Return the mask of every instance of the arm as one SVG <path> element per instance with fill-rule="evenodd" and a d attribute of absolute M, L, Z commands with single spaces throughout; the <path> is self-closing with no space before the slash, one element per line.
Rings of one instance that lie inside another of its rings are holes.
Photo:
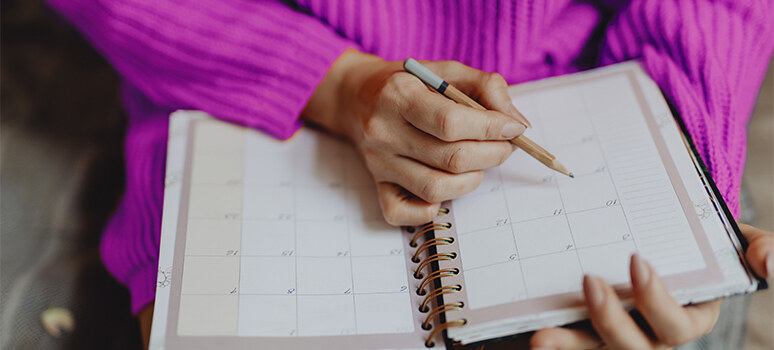
<path fill-rule="evenodd" d="M 399 62 L 388 62 L 350 48 L 355 45 L 339 36 L 327 25 L 278 1 L 119 0 L 48 0 L 51 5 L 72 22 L 112 64 L 117 70 L 155 104 L 170 109 L 200 109 L 220 118 L 261 129 L 281 138 L 291 137 L 299 125 L 298 117 L 303 113 L 305 120 L 348 138 L 360 152 L 375 180 L 384 216 L 392 224 L 422 224 L 432 219 L 442 201 L 470 192 L 480 184 L 484 169 L 502 163 L 513 150 L 507 139 L 521 134 L 525 128 L 513 120 L 518 115 L 511 105 L 504 78 L 450 62 L 436 62 L 432 66 L 489 107 L 501 111 L 484 113 L 461 107 L 439 95 L 430 93 L 420 81 L 403 73 Z"/>
<path fill-rule="evenodd" d="M 277 1 L 262 1 L 134 0 L 124 1 L 48 0 L 49 5 L 65 17 L 102 53 L 118 72 L 157 105 L 173 109 L 199 109 L 223 119 L 263 130 L 279 138 L 289 138 L 300 124 L 297 117 L 332 64 L 352 43 L 342 38 L 322 22 Z"/>
<path fill-rule="evenodd" d="M 671 0 L 657 1 L 635 0 L 633 1 L 607 1 L 618 3 L 617 17 L 612 20 L 607 31 L 601 59 L 603 64 L 633 59 L 641 59 L 646 70 L 661 88 L 667 98 L 674 103 L 712 176 L 734 215 L 739 216 L 738 195 L 745 158 L 746 144 L 745 127 L 774 49 L 774 4 L 770 1 L 710 0 Z"/>

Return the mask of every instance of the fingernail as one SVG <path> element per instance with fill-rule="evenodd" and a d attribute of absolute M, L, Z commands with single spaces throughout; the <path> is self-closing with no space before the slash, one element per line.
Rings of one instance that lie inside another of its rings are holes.
<path fill-rule="evenodd" d="M 600 278 L 595 276 L 589 275 L 585 275 L 583 283 L 584 293 L 590 304 L 592 308 L 598 308 L 604 303 L 605 299 L 605 292 L 601 283 Z"/>
<path fill-rule="evenodd" d="M 631 259 L 632 277 L 634 284 L 638 287 L 644 286 L 648 283 L 650 275 L 650 271 L 644 259 L 636 253 L 632 255 Z"/>
<path fill-rule="evenodd" d="M 512 122 L 508 122 L 502 129 L 502 137 L 508 139 L 513 138 L 520 135 L 525 131 L 526 127 L 520 123 Z"/>
<path fill-rule="evenodd" d="M 766 258 L 765 264 L 766 276 L 764 277 L 769 278 L 774 277 L 774 252 L 773 252 L 769 254 L 768 254 Z"/>
<path fill-rule="evenodd" d="M 511 105 L 509 109 L 509 114 L 513 116 L 517 119 L 523 124 L 527 127 L 532 127 L 531 123 L 530 123 L 522 113 L 515 108 L 515 106 Z"/>

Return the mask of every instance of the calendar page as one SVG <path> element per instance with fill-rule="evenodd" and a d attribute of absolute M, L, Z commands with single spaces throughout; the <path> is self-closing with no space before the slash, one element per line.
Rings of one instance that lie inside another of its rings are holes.
<path fill-rule="evenodd" d="M 746 271 L 733 242 L 733 230 L 694 162 L 668 107 L 655 84 L 644 74 L 635 62 L 510 88 L 514 103 L 534 125 L 525 134 L 554 153 L 575 176 L 571 178 L 555 172 L 518 150 L 500 167 L 487 170 L 482 184 L 476 191 L 447 203 L 451 213 L 435 221 L 453 223 L 453 229 L 439 234 L 455 236 L 458 246 L 438 247 L 442 251 L 458 251 L 462 262 L 440 262 L 440 268 L 458 267 L 463 271 L 459 276 L 445 277 L 444 284 L 465 286 L 460 293 L 444 296 L 444 303 L 464 302 L 464 309 L 447 312 L 447 320 L 464 319 L 469 323 L 465 327 L 449 329 L 449 337 L 467 343 L 567 323 L 585 318 L 582 284 L 584 274 L 596 274 L 618 289 L 624 299 L 629 297 L 629 263 L 631 255 L 636 252 L 651 263 L 676 298 L 682 302 L 700 301 L 755 289 L 755 284 Z"/>
<path fill-rule="evenodd" d="M 203 113 L 182 111 L 171 116 L 169 151 L 159 277 L 151 343 L 152 349 L 227 348 L 315 348 L 324 343 L 338 349 L 357 348 L 422 348 L 427 332 L 419 327 L 420 318 L 414 315 L 418 295 L 410 292 L 410 267 L 405 236 L 409 234 L 386 224 L 382 217 L 372 179 L 361 161 L 348 144 L 311 129 L 302 129 L 290 140 L 282 142 L 258 132 L 211 118 Z"/>

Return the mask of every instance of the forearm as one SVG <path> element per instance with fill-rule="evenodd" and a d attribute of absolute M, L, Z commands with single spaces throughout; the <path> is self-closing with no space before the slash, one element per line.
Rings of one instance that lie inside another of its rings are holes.
<path fill-rule="evenodd" d="M 299 125 L 297 117 L 333 62 L 351 43 L 342 38 L 316 18 L 294 10 L 278 1 L 206 1 L 184 0 L 173 1 L 145 0 L 116 1 L 48 0 L 49 4 L 72 23 L 100 51 L 119 73 L 158 105 L 172 109 L 199 109 L 221 118 L 265 130 L 278 137 L 289 137 Z"/>

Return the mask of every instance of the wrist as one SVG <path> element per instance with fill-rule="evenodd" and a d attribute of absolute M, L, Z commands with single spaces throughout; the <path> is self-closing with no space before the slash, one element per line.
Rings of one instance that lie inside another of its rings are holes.
<path fill-rule="evenodd" d="M 359 95 L 368 81 L 373 77 L 374 73 L 383 68 L 388 63 L 376 56 L 360 52 L 354 49 L 348 49 L 334 62 L 323 80 L 317 87 L 302 112 L 302 120 L 319 126 L 330 132 L 352 139 L 354 131 L 352 117 L 362 112 L 365 108 Z"/>

